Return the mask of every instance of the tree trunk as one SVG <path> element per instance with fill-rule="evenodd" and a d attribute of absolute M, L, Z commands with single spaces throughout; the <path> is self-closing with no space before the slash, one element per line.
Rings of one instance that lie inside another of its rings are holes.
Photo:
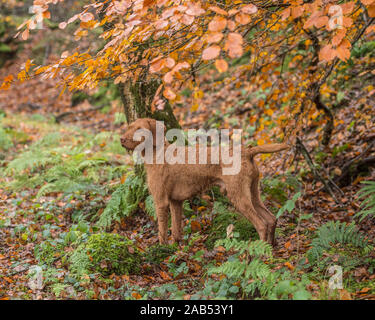
<path fill-rule="evenodd" d="M 166 100 L 164 110 L 157 110 L 152 113 L 151 105 L 157 90 L 160 84 L 159 80 L 151 80 L 147 82 L 140 81 L 133 83 L 129 81 L 119 84 L 120 93 L 123 104 L 126 117 L 128 123 L 131 123 L 137 119 L 149 117 L 160 121 L 164 121 L 164 123 L 168 129 L 175 128 L 180 128 L 180 126 L 172 111 L 170 104 Z"/>

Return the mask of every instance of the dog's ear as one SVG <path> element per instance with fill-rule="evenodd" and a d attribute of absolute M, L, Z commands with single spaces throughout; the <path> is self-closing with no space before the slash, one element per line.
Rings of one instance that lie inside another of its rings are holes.
<path fill-rule="evenodd" d="M 159 127 L 162 123 L 164 131 L 163 133 L 163 137 L 165 136 L 166 130 L 166 128 L 162 121 L 158 121 L 154 119 L 147 119 L 148 123 L 150 127 L 150 131 L 152 132 L 153 137 L 153 141 L 154 147 L 156 144 L 156 126 L 159 125 Z M 163 139 L 164 142 L 164 137 Z"/>

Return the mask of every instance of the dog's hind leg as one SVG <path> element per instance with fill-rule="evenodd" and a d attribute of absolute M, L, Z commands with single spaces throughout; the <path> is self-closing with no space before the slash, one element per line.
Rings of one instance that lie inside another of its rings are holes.
<path fill-rule="evenodd" d="M 171 200 L 170 203 L 170 207 L 172 222 L 172 238 L 174 242 L 178 242 L 178 241 L 182 240 L 183 221 L 182 216 L 182 206 L 183 202 L 179 201 Z"/>
<path fill-rule="evenodd" d="M 245 188 L 245 184 L 241 183 L 242 187 L 239 193 L 234 192 L 231 190 L 238 190 L 238 182 L 234 186 L 227 185 L 228 197 L 229 199 L 239 212 L 249 220 L 254 226 L 258 233 L 261 240 L 267 241 L 267 222 L 263 216 L 255 210 L 252 202 L 249 187 Z"/>
<path fill-rule="evenodd" d="M 256 211 L 263 216 L 267 223 L 267 240 L 270 244 L 275 245 L 275 232 L 277 221 L 276 217 L 267 209 L 261 199 L 259 189 L 259 178 L 258 178 L 251 180 L 250 191 L 252 199 L 252 202 Z"/>

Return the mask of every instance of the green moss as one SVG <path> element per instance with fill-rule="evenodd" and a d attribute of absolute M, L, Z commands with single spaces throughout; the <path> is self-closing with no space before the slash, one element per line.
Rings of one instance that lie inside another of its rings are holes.
<path fill-rule="evenodd" d="M 168 257 L 172 255 L 176 250 L 176 246 L 172 245 L 161 245 L 157 244 L 155 245 L 150 247 L 147 251 L 145 255 L 145 261 L 151 264 L 155 264 L 158 265 Z"/>
<path fill-rule="evenodd" d="M 77 275 L 93 273 L 98 272 L 105 276 L 107 276 L 113 273 L 121 275 L 124 274 L 136 274 L 140 272 L 141 258 L 139 250 L 135 247 L 133 242 L 126 238 L 111 233 L 92 234 L 85 243 L 80 244 L 69 258 L 70 266 L 71 271 Z"/>
<path fill-rule="evenodd" d="M 212 223 L 212 227 L 209 231 L 209 235 L 205 243 L 206 247 L 211 250 L 214 246 L 216 241 L 227 237 L 227 228 L 230 224 L 234 224 L 234 228 L 233 232 L 237 234 L 237 239 L 246 241 L 250 239 L 259 239 L 255 229 L 251 223 L 245 218 L 239 214 L 228 210 L 226 206 L 220 202 L 215 202 L 214 205 L 213 212 L 215 215 Z"/>

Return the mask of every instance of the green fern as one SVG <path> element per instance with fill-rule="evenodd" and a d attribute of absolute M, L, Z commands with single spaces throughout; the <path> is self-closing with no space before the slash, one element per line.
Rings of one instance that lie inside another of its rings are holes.
<path fill-rule="evenodd" d="M 365 184 L 358 193 L 358 199 L 363 199 L 361 205 L 361 211 L 358 212 L 355 216 L 360 218 L 359 220 L 361 221 L 368 216 L 374 216 L 375 214 L 375 181 L 362 181 L 363 184 Z"/>
<path fill-rule="evenodd" d="M 154 205 L 154 203 L 152 195 L 150 195 L 146 198 L 145 203 L 145 209 L 148 215 L 154 219 L 155 221 L 157 218 L 156 213 Z"/>
<path fill-rule="evenodd" d="M 13 146 L 13 143 L 10 137 L 1 125 L 1 122 L 0 125 L 0 151 L 2 150 L 6 151 Z M 2 120 L 2 116 L 0 116 L 0 123 Z"/>
<path fill-rule="evenodd" d="M 247 253 L 248 255 L 253 256 L 257 258 L 265 256 L 266 257 L 272 257 L 272 246 L 268 243 L 261 240 L 251 241 L 244 241 L 233 239 L 225 238 L 227 239 L 221 239 L 216 242 L 216 246 L 222 246 L 228 251 L 232 249 L 239 252 L 239 254 Z"/>
<path fill-rule="evenodd" d="M 40 197 L 52 192 L 75 193 L 94 193 L 105 194 L 105 185 L 103 182 L 122 176 L 124 170 L 123 166 L 115 166 L 102 154 L 107 155 L 103 150 L 92 155 L 93 150 L 97 149 L 97 143 L 101 139 L 87 139 L 88 143 L 81 143 L 65 146 L 61 146 L 63 139 L 59 133 L 48 134 L 38 141 L 30 146 L 28 150 L 18 155 L 18 157 L 9 163 L 5 171 L 8 176 L 13 176 L 14 178 L 10 184 L 10 188 L 16 190 L 28 188 L 39 189 L 37 197 Z M 108 133 L 101 134 L 102 139 L 107 138 L 110 144 L 114 138 L 108 137 Z"/>
<path fill-rule="evenodd" d="M 112 195 L 112 196 L 105 209 L 101 215 L 97 223 L 98 227 L 109 227 L 113 221 L 120 221 L 121 217 L 126 217 L 130 215 L 136 211 L 140 202 L 145 199 L 148 194 L 147 186 L 146 185 L 143 176 L 138 176 L 132 173 L 127 178 L 124 184 L 121 184 Z"/>
<path fill-rule="evenodd" d="M 315 239 L 313 239 L 312 244 L 312 248 L 307 252 L 307 256 L 311 266 L 320 262 L 324 264 L 324 261 L 320 261 L 323 253 L 335 248 L 335 246 L 342 246 L 347 248 L 354 247 L 358 249 L 362 249 L 367 252 L 370 248 L 367 240 L 363 234 L 356 229 L 354 222 L 348 225 L 339 221 L 334 222 L 330 221 L 322 226 L 317 230 Z"/>
<path fill-rule="evenodd" d="M 240 241 L 236 239 L 227 239 L 229 238 L 217 241 L 216 246 L 224 246 L 226 250 L 235 250 L 237 253 L 221 265 L 217 267 L 213 267 L 208 270 L 208 274 L 221 274 L 235 282 L 240 281 L 243 294 L 253 295 L 258 292 L 263 296 L 268 295 L 273 289 L 277 276 L 270 268 L 270 267 L 261 260 L 264 257 L 272 258 L 272 247 L 266 242 L 260 240 L 249 242 L 251 241 Z M 246 258 L 242 258 L 245 253 Z"/>
<path fill-rule="evenodd" d="M 22 175 L 23 171 L 28 170 L 31 172 L 35 172 L 38 168 L 46 166 L 50 164 L 55 164 L 61 161 L 60 155 L 56 153 L 54 154 L 49 151 L 34 149 L 29 151 L 23 152 L 20 156 L 9 163 L 5 172 L 6 174 L 11 175 L 16 174 L 16 176 Z"/>

